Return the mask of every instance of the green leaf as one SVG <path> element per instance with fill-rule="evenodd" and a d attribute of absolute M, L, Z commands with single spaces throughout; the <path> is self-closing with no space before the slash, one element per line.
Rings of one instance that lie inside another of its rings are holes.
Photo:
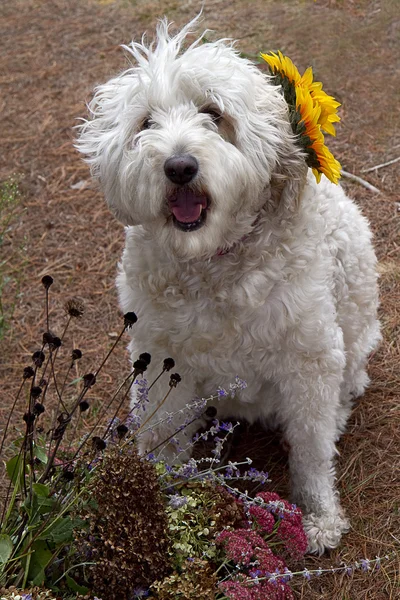
<path fill-rule="evenodd" d="M 66 518 L 59 519 L 54 525 L 47 529 L 45 537 L 49 540 L 53 542 L 58 545 L 66 542 L 73 541 L 73 530 L 74 526 L 72 521 L 70 517 L 64 517 Z"/>
<path fill-rule="evenodd" d="M 33 490 L 36 494 L 37 496 L 47 498 L 49 497 L 50 491 L 48 486 L 43 484 L 37 483 L 33 483 L 32 486 Z"/>
<path fill-rule="evenodd" d="M 81 595 L 87 595 L 89 591 L 89 588 L 80 585 L 71 577 L 67 574 L 66 575 L 66 581 L 68 586 L 71 590 L 80 594 Z"/>
<path fill-rule="evenodd" d="M 22 455 L 17 455 L 12 458 L 6 463 L 6 468 L 8 476 L 15 486 L 20 478 L 20 481 L 22 481 L 23 473 L 23 459 Z"/>
<path fill-rule="evenodd" d="M 1 534 L 0 537 L 0 564 L 6 564 L 11 555 L 13 551 L 13 544 L 11 539 L 9 535 L 5 534 Z"/>
<path fill-rule="evenodd" d="M 49 548 L 45 540 L 36 540 L 32 546 L 32 552 L 29 568 L 28 580 L 32 582 L 33 585 L 40 585 L 44 582 L 45 576 L 45 569 L 53 556 L 53 552 Z"/>
<path fill-rule="evenodd" d="M 46 464 L 47 464 L 48 458 L 46 451 L 43 447 L 35 445 L 34 448 L 34 455 L 41 463 Z"/>

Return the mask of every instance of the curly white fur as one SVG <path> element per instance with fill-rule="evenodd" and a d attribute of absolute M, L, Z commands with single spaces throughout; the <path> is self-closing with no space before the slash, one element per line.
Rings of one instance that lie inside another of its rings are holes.
<path fill-rule="evenodd" d="M 303 506 L 310 551 L 317 552 L 336 547 L 349 526 L 341 508 L 334 483 L 335 443 L 345 428 L 353 397 L 361 395 L 369 381 L 366 372 L 367 357 L 380 338 L 376 312 L 378 304 L 376 262 L 367 221 L 341 188 L 324 179 L 317 185 L 291 133 L 287 108 L 279 88 L 224 40 L 203 44 L 200 38 L 185 51 L 181 50 L 192 24 L 172 38 L 166 20 L 158 25 L 156 46 L 133 43 L 127 49 L 137 64 L 98 88 L 90 106 L 91 118 L 82 125 L 78 144 L 102 185 L 110 208 L 127 227 L 125 248 L 117 282 L 123 311 L 135 311 L 139 318 L 132 332 L 132 357 L 145 350 L 153 354 L 149 380 L 167 355 L 174 357 L 183 382 L 171 396 L 165 410 L 174 411 L 197 395 L 204 396 L 228 385 L 237 374 L 248 382 L 248 389 L 218 405 L 218 416 L 233 415 L 250 421 L 274 419 L 282 427 L 289 446 L 293 499 Z M 181 154 L 194 156 L 200 169 L 186 188 L 209 198 L 205 225 L 194 231 L 183 231 L 175 225 L 168 198 L 177 186 L 166 175 L 163 168 L 168 158 Z M 141 441 L 143 452 L 174 430 L 171 423 Z M 155 390 L 149 415 L 160 397 Z M 214 120 L 211 111 L 217 111 L 222 118 Z M 165 381 L 157 388 L 160 395 L 165 387 Z"/>

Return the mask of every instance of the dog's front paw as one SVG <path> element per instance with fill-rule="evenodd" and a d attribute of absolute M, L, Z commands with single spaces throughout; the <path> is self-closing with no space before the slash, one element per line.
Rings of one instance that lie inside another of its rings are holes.
<path fill-rule="evenodd" d="M 308 540 L 308 547 L 307 552 L 315 554 L 322 555 L 324 551 L 336 548 L 340 542 L 342 534 L 347 532 L 350 528 L 350 523 L 345 517 L 342 511 L 338 513 L 333 514 L 317 515 L 312 513 L 304 516 L 303 520 L 303 524 Z"/>

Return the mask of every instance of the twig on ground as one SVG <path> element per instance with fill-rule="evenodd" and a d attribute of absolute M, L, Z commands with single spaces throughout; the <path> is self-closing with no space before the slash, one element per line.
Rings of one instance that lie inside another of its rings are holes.
<path fill-rule="evenodd" d="M 348 172 L 342 169 L 341 174 L 343 177 L 358 183 L 363 186 L 367 189 L 375 193 L 381 193 L 379 189 L 375 187 L 371 184 L 365 180 L 360 177 Z"/>
<path fill-rule="evenodd" d="M 400 161 L 400 156 L 396 158 L 391 160 L 384 163 L 382 163 L 366 169 L 362 169 L 361 173 L 366 173 L 374 171 L 379 169 L 393 164 L 399 161 Z"/>

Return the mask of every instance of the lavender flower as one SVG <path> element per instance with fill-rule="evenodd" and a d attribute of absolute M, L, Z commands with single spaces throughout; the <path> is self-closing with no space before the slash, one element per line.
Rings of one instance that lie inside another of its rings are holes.
<path fill-rule="evenodd" d="M 172 508 L 177 509 L 187 504 L 187 498 L 178 494 L 175 494 L 170 497 L 169 504 Z"/>

